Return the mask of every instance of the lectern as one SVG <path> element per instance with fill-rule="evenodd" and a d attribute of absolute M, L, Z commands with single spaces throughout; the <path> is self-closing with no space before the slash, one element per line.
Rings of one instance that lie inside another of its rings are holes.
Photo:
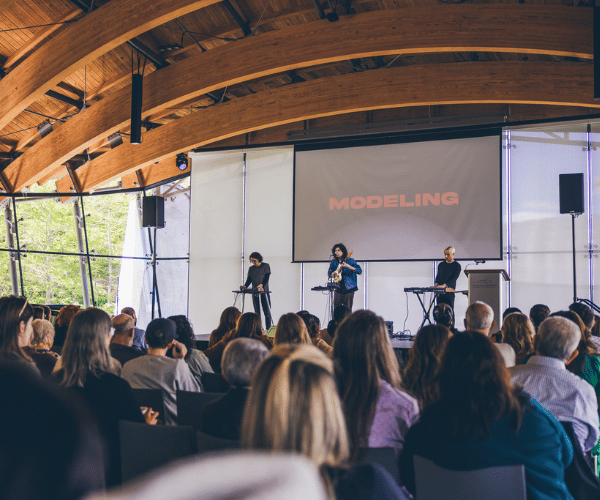
<path fill-rule="evenodd" d="M 510 278 L 504 269 L 466 269 L 464 271 L 468 278 L 468 293 L 469 305 L 479 301 L 484 302 L 491 306 L 494 312 L 495 325 L 490 333 L 494 333 L 500 330 L 502 322 L 502 314 L 505 308 L 504 300 L 506 295 L 504 292 L 504 282 L 510 281 Z"/>

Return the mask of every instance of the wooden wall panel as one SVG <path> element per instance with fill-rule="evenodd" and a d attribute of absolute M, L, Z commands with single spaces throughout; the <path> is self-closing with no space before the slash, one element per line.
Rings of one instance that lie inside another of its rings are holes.
<path fill-rule="evenodd" d="M 86 191 L 112 179 L 178 153 L 248 132 L 318 117 L 392 107 L 475 103 L 519 103 L 579 106 L 600 109 L 600 102 L 593 100 L 593 66 L 575 63 L 483 62 L 404 67 L 350 74 L 302 83 L 264 92 L 199 111 L 146 133 L 142 145 L 123 145 L 89 162 L 77 170 L 76 174 L 83 190 Z"/>
<path fill-rule="evenodd" d="M 145 117 L 207 92 L 251 79 L 292 69 L 347 59 L 387 54 L 466 50 L 484 50 L 551 53 L 556 55 L 575 54 L 588 58 L 592 57 L 592 36 L 591 9 L 546 6 L 505 4 L 501 5 L 479 5 L 441 6 L 381 11 L 342 17 L 336 24 L 325 20 L 251 37 L 193 57 L 151 74 L 145 78 L 143 112 Z M 60 130 L 41 140 L 7 169 L 4 173 L 15 191 L 32 184 L 75 154 L 125 126 L 130 118 L 130 88 L 124 88 L 69 120 Z"/>

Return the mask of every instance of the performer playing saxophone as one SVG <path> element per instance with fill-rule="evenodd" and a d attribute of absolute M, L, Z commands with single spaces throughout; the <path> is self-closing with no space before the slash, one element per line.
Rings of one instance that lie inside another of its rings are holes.
<path fill-rule="evenodd" d="M 347 306 L 352 309 L 354 293 L 358 290 L 357 285 L 357 275 L 362 274 L 362 270 L 360 266 L 349 254 L 344 244 L 338 243 L 333 246 L 332 253 L 334 257 L 330 264 L 328 272 L 329 277 L 337 281 L 336 277 L 339 277 L 340 288 L 335 290 L 334 297 L 334 307 L 341 305 Z"/>

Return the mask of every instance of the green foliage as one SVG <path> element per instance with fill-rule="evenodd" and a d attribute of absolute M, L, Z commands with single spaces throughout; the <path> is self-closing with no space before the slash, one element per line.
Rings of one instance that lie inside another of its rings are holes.
<path fill-rule="evenodd" d="M 45 199 L 17 203 L 17 218 L 22 220 L 19 224 L 19 241 L 21 248 L 29 251 L 22 259 L 24 290 L 32 303 L 49 304 L 83 304 L 83 298 L 80 268 L 80 257 L 32 253 L 30 251 L 78 253 L 78 247 L 73 203 L 62 203 L 54 199 Z M 127 221 L 128 205 L 132 195 L 118 194 L 85 197 L 83 203 L 85 211 L 89 246 L 90 253 L 101 255 L 121 256 Z M 95 257 L 90 260 L 93 279 L 94 297 L 97 306 L 112 314 L 116 297 L 121 259 L 116 258 Z M 0 281 L 0 294 L 11 293 L 7 252 L 0 252 L 0 264 L 7 272 L 3 273 L 5 278 Z M 49 184 L 32 189 L 32 193 L 51 192 L 53 188 Z M 0 231 L 0 248 L 7 248 L 5 231 Z"/>

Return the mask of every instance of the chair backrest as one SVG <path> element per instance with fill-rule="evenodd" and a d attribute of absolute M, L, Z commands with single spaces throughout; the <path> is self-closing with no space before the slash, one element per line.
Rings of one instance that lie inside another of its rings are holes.
<path fill-rule="evenodd" d="M 199 454 L 214 451 L 228 449 L 239 449 L 241 445 L 239 440 L 232 440 L 215 437 L 204 433 L 199 430 L 196 434 L 197 451 Z"/>
<path fill-rule="evenodd" d="M 573 449 L 573 459 L 571 463 L 565 470 L 565 482 L 569 491 L 575 500 L 600 500 L 600 481 L 596 475 L 594 466 L 590 456 L 583 452 L 577 436 L 574 431 L 572 422 L 560 421 L 571 442 Z"/>
<path fill-rule="evenodd" d="M 400 478 L 398 464 L 398 460 L 395 449 L 389 447 L 382 447 L 378 448 L 361 448 L 360 453 L 360 462 L 366 462 L 377 463 L 386 469 L 389 474 L 393 477 L 396 482 L 400 483 Z"/>
<path fill-rule="evenodd" d="M 193 428 L 189 426 L 164 426 L 150 425 L 127 421 L 119 421 L 119 436 L 122 476 L 123 482 L 127 481 L 158 467 L 177 459 L 195 454 L 196 450 L 196 443 Z"/>
<path fill-rule="evenodd" d="M 223 393 L 229 391 L 229 385 L 221 374 L 205 372 L 202 377 L 202 381 L 204 388 L 205 392 L 214 392 Z"/>
<path fill-rule="evenodd" d="M 207 404 L 223 396 L 225 394 L 212 392 L 208 393 L 204 392 L 193 392 L 177 390 L 177 421 L 179 425 L 191 425 L 197 428 L 200 428 L 202 424 L 202 410 Z"/>
<path fill-rule="evenodd" d="M 433 461 L 414 455 L 414 465 L 416 489 L 416 497 L 420 500 L 454 500 L 458 499 L 465 500 L 526 500 L 524 465 L 500 466 L 468 471 L 453 471 L 438 467 Z"/>
<path fill-rule="evenodd" d="M 132 389 L 135 397 L 140 407 L 149 407 L 159 412 L 158 418 L 163 422 L 165 422 L 165 409 L 163 395 L 161 389 Z"/>

